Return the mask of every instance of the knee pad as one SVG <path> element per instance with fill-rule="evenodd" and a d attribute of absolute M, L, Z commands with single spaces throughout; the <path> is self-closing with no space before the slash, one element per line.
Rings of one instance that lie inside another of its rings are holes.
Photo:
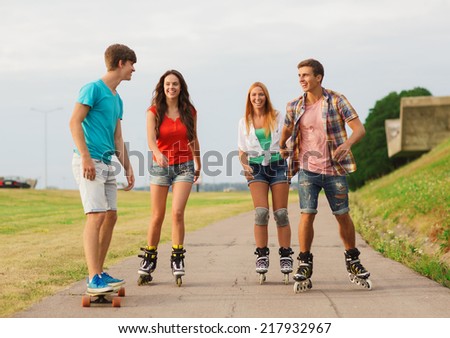
<path fill-rule="evenodd" d="M 289 222 L 288 211 L 286 208 L 282 208 L 275 211 L 274 212 L 274 218 L 278 227 L 281 227 L 289 225 Z"/>
<path fill-rule="evenodd" d="M 262 207 L 256 207 L 255 210 L 255 224 L 258 225 L 263 226 L 267 226 L 269 221 L 269 209 Z"/>

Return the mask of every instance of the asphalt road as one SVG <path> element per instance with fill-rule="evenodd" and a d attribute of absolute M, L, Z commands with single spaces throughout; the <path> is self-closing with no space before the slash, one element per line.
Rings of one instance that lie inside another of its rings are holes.
<path fill-rule="evenodd" d="M 360 250 L 362 262 L 371 273 L 372 290 L 368 291 L 349 282 L 345 266 L 343 249 L 334 217 L 329 210 L 326 200 L 321 199 L 315 225 L 313 290 L 294 295 L 292 278 L 289 285 L 284 284 L 279 270 L 278 251 L 275 225 L 272 218 L 269 225 L 271 257 L 270 269 L 265 283 L 261 286 L 254 268 L 253 212 L 249 212 L 216 223 L 186 235 L 186 274 L 181 287 L 177 287 L 171 274 L 169 265 L 170 243 L 159 246 L 158 266 L 151 285 L 138 286 L 136 282 L 140 258 L 130 257 L 109 269 L 110 274 L 126 279 L 126 297 L 122 299 L 122 307 L 116 308 L 102 306 L 87 308 L 81 307 L 81 298 L 85 290 L 85 280 L 81 281 L 15 315 L 19 318 L 116 318 L 274 318 L 450 318 L 450 290 L 375 252 L 358 235 L 357 244 Z M 292 229 L 293 247 L 296 257 L 298 253 L 297 236 L 297 226 L 299 217 L 298 206 L 292 203 L 289 207 Z"/>

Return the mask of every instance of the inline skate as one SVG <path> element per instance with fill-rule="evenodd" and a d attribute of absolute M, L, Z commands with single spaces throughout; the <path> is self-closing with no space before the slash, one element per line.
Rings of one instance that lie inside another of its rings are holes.
<path fill-rule="evenodd" d="M 281 271 L 284 275 L 284 283 L 287 285 L 289 282 L 289 274 L 293 272 L 293 260 L 291 256 L 293 253 L 292 249 L 290 247 L 286 248 L 281 247 L 279 250 L 280 260 L 280 269 Z"/>
<path fill-rule="evenodd" d="M 265 247 L 263 248 L 256 248 L 256 250 L 253 254 L 257 255 L 256 264 L 256 271 L 259 275 L 259 283 L 262 284 L 265 282 L 266 278 L 265 274 L 268 272 L 269 264 L 269 255 L 270 251 L 269 248 Z"/>
<path fill-rule="evenodd" d="M 139 286 L 149 284 L 153 278 L 150 274 L 156 269 L 157 263 L 157 253 L 156 248 L 149 249 L 149 247 L 141 248 L 144 253 L 137 256 L 144 259 L 140 262 L 140 267 L 138 271 L 139 277 L 137 282 Z"/>
<path fill-rule="evenodd" d="M 294 293 L 298 293 L 307 291 L 307 290 L 312 288 L 312 283 L 310 278 L 311 278 L 313 271 L 313 255 L 309 252 L 300 252 L 300 253 L 297 259 L 299 263 L 297 270 L 293 278 L 295 280 L 294 287 Z"/>
<path fill-rule="evenodd" d="M 370 275 L 370 271 L 367 271 L 361 263 L 359 257 L 360 253 L 358 249 L 354 248 L 344 252 L 347 270 L 349 274 L 349 278 L 350 282 L 367 289 L 370 290 L 372 289 L 372 282 L 368 279 Z"/>
<path fill-rule="evenodd" d="M 185 274 L 185 270 L 184 259 L 185 258 L 184 253 L 186 252 L 181 245 L 176 248 L 172 248 L 171 260 L 171 264 L 172 272 L 175 278 L 175 282 L 179 288 L 182 284 L 182 278 Z"/>

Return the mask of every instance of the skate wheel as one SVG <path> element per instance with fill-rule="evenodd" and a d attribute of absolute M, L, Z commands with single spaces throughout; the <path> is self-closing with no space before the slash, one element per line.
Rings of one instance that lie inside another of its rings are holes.
<path fill-rule="evenodd" d="M 307 290 L 312 288 L 312 283 L 310 279 L 309 279 L 298 282 L 295 282 L 294 285 L 294 293 L 299 293 L 307 291 Z"/>
<path fill-rule="evenodd" d="M 82 307 L 90 307 L 91 301 L 91 300 L 90 296 L 85 295 L 85 296 L 82 297 Z"/>
<path fill-rule="evenodd" d="M 150 275 L 140 275 L 137 282 L 138 286 L 140 286 L 148 284 L 152 281 L 153 277 Z"/>
<path fill-rule="evenodd" d="M 176 283 L 178 287 L 181 287 L 182 283 L 182 278 L 181 277 L 177 277 L 176 279 Z"/>
<path fill-rule="evenodd" d="M 287 285 L 289 284 L 289 274 L 285 274 L 284 277 L 284 284 Z"/>
<path fill-rule="evenodd" d="M 355 283 L 355 278 L 356 276 L 350 273 L 349 274 L 348 276 L 351 283 Z"/>
<path fill-rule="evenodd" d="M 261 285 L 266 281 L 266 277 L 265 274 L 260 274 L 259 279 L 259 284 Z"/>
<path fill-rule="evenodd" d="M 368 279 L 366 279 L 364 285 L 364 286 L 366 289 L 371 290 L 372 288 L 372 282 Z"/>
<path fill-rule="evenodd" d="M 119 297 L 125 297 L 125 289 L 126 288 L 123 287 L 119 288 L 118 292 L 117 292 Z"/>
<path fill-rule="evenodd" d="M 113 297 L 112 300 L 112 307 L 121 307 L 121 298 L 119 297 Z"/>

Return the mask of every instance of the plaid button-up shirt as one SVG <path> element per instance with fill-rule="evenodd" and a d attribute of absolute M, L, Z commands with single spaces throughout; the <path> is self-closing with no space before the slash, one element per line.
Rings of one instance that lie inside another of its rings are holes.
<path fill-rule="evenodd" d="M 333 159 L 334 153 L 338 146 L 347 141 L 347 133 L 345 127 L 345 123 L 359 117 L 358 115 L 345 96 L 339 93 L 329 90 L 323 88 L 322 118 L 324 130 L 327 136 L 327 142 L 331 156 L 331 162 L 336 174 L 341 176 L 356 171 L 356 164 L 353 155 L 351 152 L 342 160 L 338 162 Z M 293 129 L 291 137 L 292 142 L 292 153 L 289 165 L 293 175 L 298 167 L 298 155 L 301 145 L 301 136 L 299 122 L 306 109 L 306 92 L 301 97 L 289 102 L 286 107 L 285 126 L 291 128 L 293 123 Z"/>

